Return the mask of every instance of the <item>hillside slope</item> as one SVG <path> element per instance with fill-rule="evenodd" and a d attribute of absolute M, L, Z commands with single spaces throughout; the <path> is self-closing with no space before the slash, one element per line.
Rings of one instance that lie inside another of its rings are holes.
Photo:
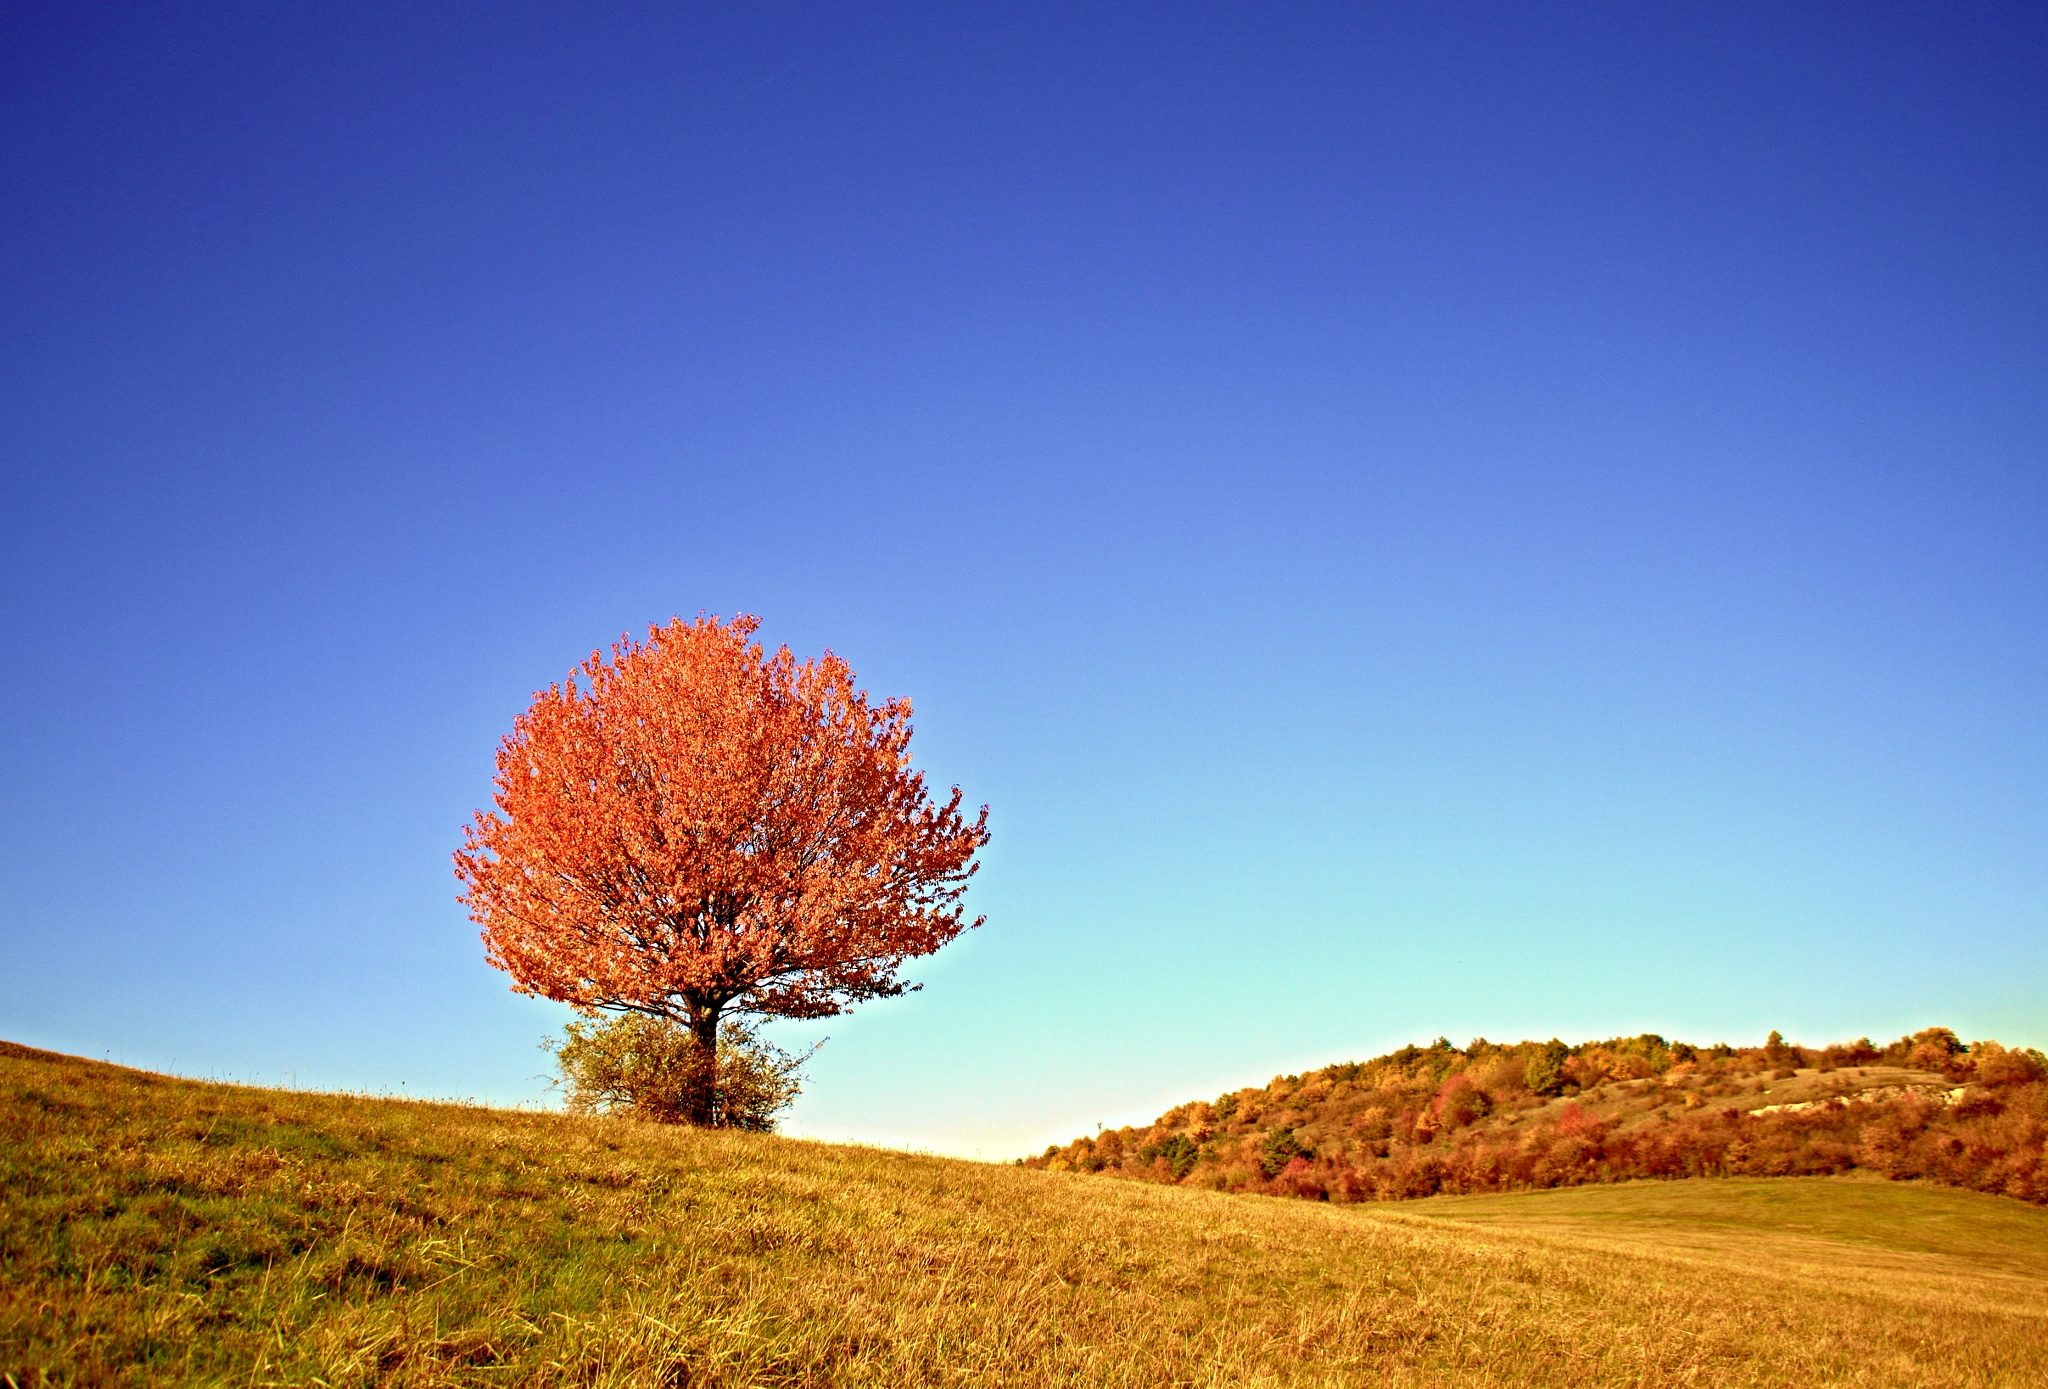
<path fill-rule="evenodd" d="M 1235 1201 L 1213 1193 L 739 1134 L 668 1129 L 622 1121 L 207 1085 L 0 1046 L 0 1367 L 18 1385 L 131 1383 L 909 1385 L 2021 1384 L 2048 1358 L 2048 1212 L 1968 1193 L 1851 1180 L 1681 1183 L 1386 1207 Z M 1581 1212 L 1545 1201 L 1593 1195 L 1622 1205 Z"/>
<path fill-rule="evenodd" d="M 1879 1049 L 1867 1040 L 1816 1050 L 1785 1044 L 1774 1034 L 1764 1048 L 1696 1047 L 1651 1034 L 1567 1047 L 1561 1042 L 1412 1046 L 1371 1061 L 1347 1063 L 1178 1106 L 1147 1127 L 1109 1131 L 1050 1148 L 1023 1166 L 1111 1175 L 1225 1191 L 1351 1201 L 1561 1187 L 1638 1178 L 1833 1175 L 1860 1169 L 1894 1179 L 1921 1179 L 2048 1204 L 2048 1067 L 2040 1053 L 1982 1041 L 1965 1048 L 1948 1029 L 1932 1028 Z"/>

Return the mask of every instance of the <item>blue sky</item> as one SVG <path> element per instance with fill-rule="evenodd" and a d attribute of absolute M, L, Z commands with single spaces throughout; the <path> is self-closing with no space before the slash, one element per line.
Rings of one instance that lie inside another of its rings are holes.
<path fill-rule="evenodd" d="M 920 765 L 993 809 L 975 933 L 922 966 L 925 992 L 779 1036 L 827 1036 L 791 1131 L 999 1157 L 1272 1075 L 1442 1035 L 1836 1039 L 1929 1026 L 2048 1046 L 2048 18 L 2032 6 L 859 7 L 78 7 L 31 4 L 0 17 L 0 625 L 17 674 L 0 691 L 0 1036 L 133 1064 L 315 1086 L 535 1101 L 557 1007 L 509 995 L 457 903 L 449 858 L 515 712 L 596 646 L 675 614 L 757 612 L 769 640 L 845 655 L 871 690 L 916 702 Z"/>

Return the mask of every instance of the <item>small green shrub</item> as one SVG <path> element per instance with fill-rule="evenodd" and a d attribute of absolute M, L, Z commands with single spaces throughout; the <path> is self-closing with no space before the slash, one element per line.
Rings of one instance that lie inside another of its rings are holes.
<path fill-rule="evenodd" d="M 1173 1135 L 1162 1142 L 1141 1147 L 1136 1155 L 1143 1162 L 1150 1163 L 1163 1158 L 1176 1181 L 1185 1178 L 1199 1160 L 1201 1151 L 1197 1144 L 1186 1135 Z"/>
<path fill-rule="evenodd" d="M 687 1123 L 689 1098 L 699 1091 L 707 1065 L 712 1069 L 713 1127 L 772 1132 L 778 1115 L 800 1095 L 801 1069 L 816 1049 L 794 1055 L 761 1038 L 754 1026 L 729 1018 L 721 1027 L 715 1058 L 710 1056 L 685 1027 L 671 1019 L 635 1014 L 587 1017 L 568 1023 L 563 1038 L 542 1044 L 555 1058 L 571 1112 L 621 1114 L 661 1123 Z"/>
<path fill-rule="evenodd" d="M 1300 1142 L 1292 1127 L 1281 1127 L 1271 1132 L 1264 1142 L 1261 1167 L 1267 1177 L 1272 1177 L 1284 1170 L 1291 1161 L 1297 1157 L 1312 1158 L 1314 1152 Z"/>

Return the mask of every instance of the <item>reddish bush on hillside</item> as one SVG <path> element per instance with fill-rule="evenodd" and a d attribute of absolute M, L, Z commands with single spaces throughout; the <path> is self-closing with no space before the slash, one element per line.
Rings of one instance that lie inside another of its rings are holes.
<path fill-rule="evenodd" d="M 1413 1047 L 1364 1063 L 1349 1063 L 1172 1109 L 1149 1129 L 1108 1130 L 1024 1161 L 1027 1166 L 1192 1184 L 1218 1190 L 1334 1201 L 1393 1200 L 1437 1194 L 1516 1190 L 1646 1178 L 1820 1175 L 1865 1169 L 1896 1179 L 1921 1179 L 2048 1204 L 2048 1063 L 2039 1052 L 1984 1041 L 1964 1046 L 1948 1028 L 1932 1028 L 1877 1049 L 1868 1039 L 1814 1050 L 1773 1038 L 1760 1048 L 1694 1047 L 1650 1034 L 1567 1047 L 1560 1042 Z"/>

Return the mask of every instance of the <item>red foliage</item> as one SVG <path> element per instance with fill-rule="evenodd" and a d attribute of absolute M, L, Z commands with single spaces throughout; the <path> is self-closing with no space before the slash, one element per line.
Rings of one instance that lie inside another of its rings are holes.
<path fill-rule="evenodd" d="M 1458 1072 L 1445 1081 L 1433 1098 L 1432 1107 L 1440 1128 L 1453 1129 L 1462 1128 L 1485 1116 L 1492 1107 L 1491 1099 L 1466 1072 Z"/>
<path fill-rule="evenodd" d="M 2048 1064 L 2039 1053 L 1981 1041 L 1965 1048 L 1948 1029 L 1931 1028 L 1879 1050 L 1866 1040 L 1816 1051 L 1776 1040 L 1762 1049 L 1696 1048 L 1647 1035 L 1565 1048 L 1561 1042 L 1412 1047 L 1368 1063 L 1349 1063 L 1170 1111 L 1149 1130 L 1124 1130 L 1120 1143 L 1149 1152 L 1170 1141 L 1201 1145 L 1185 1181 L 1237 1192 L 1342 1201 L 1528 1189 L 1647 1178 L 1835 1174 L 1862 1167 L 1897 1179 L 1924 1179 L 2048 1204 Z M 1031 1163 L 1158 1179 L 1085 1139 Z M 1820 1096 L 1748 1109 L 1709 1098 L 1750 1095 L 1793 1074 L 1792 1062 L 1818 1063 L 1790 1093 Z M 1269 1152 L 1280 1123 L 1314 1153 L 1275 1167 Z M 1845 1076 L 1834 1072 L 1881 1061 L 1893 1068 L 1918 1059 L 1939 1069 Z M 1292 1108 L 1272 1111 L 1265 1100 L 1286 1097 Z M 1558 1088 L 1580 1099 L 1547 1100 Z"/>
<path fill-rule="evenodd" d="M 2037 1083 L 2048 1079 L 2048 1070 L 2039 1054 L 2026 1051 L 2008 1051 L 1994 1043 L 1982 1043 L 1971 1051 L 1967 1077 L 1982 1085 L 1997 1086 Z"/>
<path fill-rule="evenodd" d="M 482 928 L 490 962 L 512 975 L 514 989 L 575 1004 L 677 1018 L 712 1049 L 723 1012 L 820 1018 L 855 1001 L 903 993 L 897 972 L 907 959 L 931 953 L 968 928 L 959 901 L 987 835 L 986 812 L 966 821 L 957 787 L 944 805 L 933 805 L 909 760 L 910 704 L 893 699 L 874 706 L 833 653 L 798 664 L 785 646 L 769 656 L 751 638 L 755 618 L 653 627 L 644 644 L 621 639 L 607 660 L 596 652 L 565 682 L 538 693 L 498 751 L 494 811 L 478 813 L 455 860 L 464 902 Z"/>
<path fill-rule="evenodd" d="M 1348 1199 L 1396 1199 L 1447 1192 L 1501 1191 L 1645 1178 L 1824 1175 L 1866 1166 L 1896 1178 L 1921 1178 L 2048 1203 L 2048 1165 L 2042 1150 L 2048 1134 L 2048 1085 L 2034 1084 L 2012 1094 L 2016 1104 L 1991 1096 L 1947 1106 L 1918 1097 L 1852 1104 L 1836 1103 L 1797 1113 L 1749 1115 L 1725 1109 L 1626 1130 L 1571 1106 L 1554 1122 L 1532 1126 L 1521 1134 L 1474 1133 L 1470 1140 L 1406 1150 L 1383 1160 L 1354 1163 L 1323 1175 L 1319 1185 Z"/>
<path fill-rule="evenodd" d="M 1269 1187 L 1270 1194 L 1310 1199 L 1326 1199 L 1327 1194 L 1323 1184 L 1317 1177 L 1314 1163 L 1303 1157 L 1296 1157 L 1271 1179 Z"/>

